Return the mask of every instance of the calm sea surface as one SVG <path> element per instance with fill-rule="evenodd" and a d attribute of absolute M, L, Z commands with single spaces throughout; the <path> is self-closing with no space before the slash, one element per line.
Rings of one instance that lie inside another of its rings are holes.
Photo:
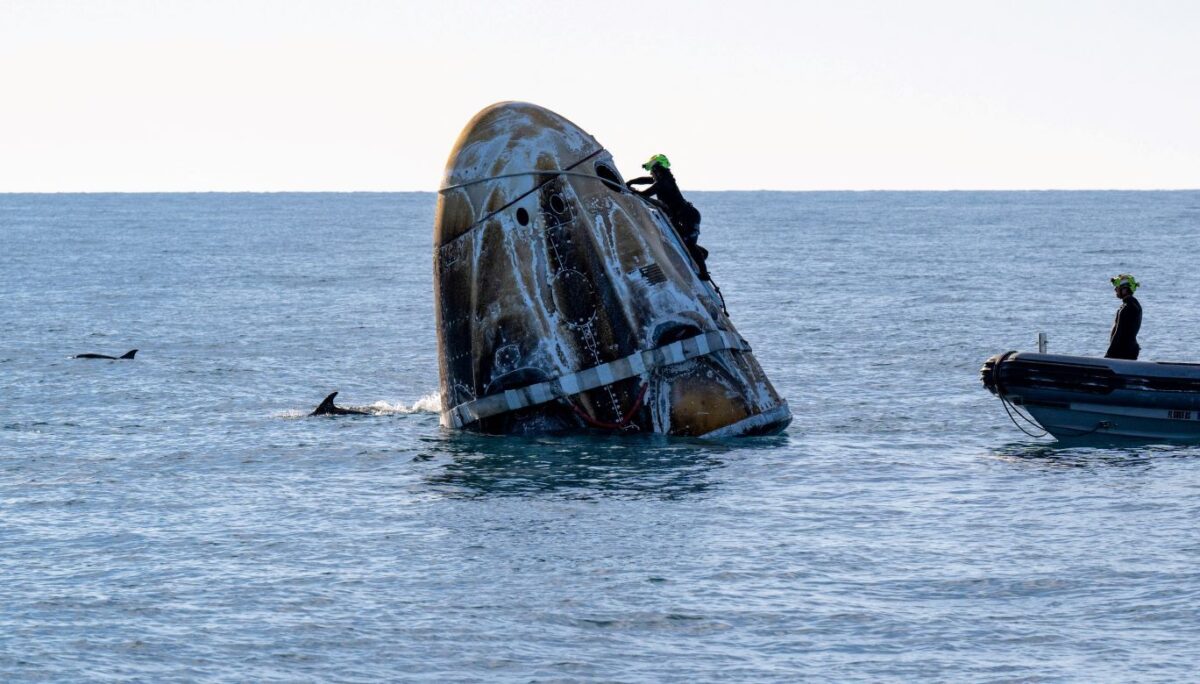
<path fill-rule="evenodd" d="M 0 681 L 797 681 L 1193 681 L 1200 666 L 1200 447 L 1064 448 L 1020 434 L 978 380 L 978 367 L 993 352 L 1033 348 L 1038 331 L 1048 332 L 1052 352 L 1102 355 L 1116 303 L 1106 279 L 1129 270 L 1143 282 L 1143 359 L 1200 360 L 1200 193 L 696 193 L 710 264 L 740 331 L 797 416 L 786 436 L 714 443 L 648 438 L 488 438 L 442 431 L 436 417 L 437 369 L 431 293 L 432 194 L 0 195 Z M 333 389 L 342 405 L 372 408 L 373 416 L 307 418 L 306 414 Z M 78 352 L 120 353 L 139 348 L 135 362 L 73 360 Z"/>

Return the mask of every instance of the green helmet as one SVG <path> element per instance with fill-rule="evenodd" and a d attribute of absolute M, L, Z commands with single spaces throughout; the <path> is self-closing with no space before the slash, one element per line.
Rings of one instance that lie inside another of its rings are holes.
<path fill-rule="evenodd" d="M 670 163 L 667 157 L 662 154 L 656 154 L 650 158 L 647 162 L 642 165 L 643 168 L 648 171 L 652 169 L 655 165 L 660 165 L 668 169 L 670 168 Z"/>
<path fill-rule="evenodd" d="M 1120 274 L 1110 279 L 1110 282 L 1114 289 L 1124 286 L 1128 286 L 1133 293 L 1140 285 L 1136 280 L 1132 274 Z"/>

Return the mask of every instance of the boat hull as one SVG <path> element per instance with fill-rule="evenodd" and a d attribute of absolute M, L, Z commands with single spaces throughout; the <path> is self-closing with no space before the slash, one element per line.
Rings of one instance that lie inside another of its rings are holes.
<path fill-rule="evenodd" d="M 1083 403 L 1071 403 L 1064 407 L 1025 402 L 1024 407 L 1035 420 L 1060 441 L 1070 441 L 1093 437 L 1116 438 L 1140 441 L 1200 441 L 1200 422 L 1195 411 L 1176 411 Z M 1175 415 L 1191 417 L 1171 417 Z"/>
<path fill-rule="evenodd" d="M 1009 352 L 991 357 L 980 370 L 985 388 L 1016 407 L 1022 408 L 1048 432 L 1061 441 L 1102 438 L 1143 441 L 1200 441 L 1200 364 L 1153 362 L 1059 355 Z"/>

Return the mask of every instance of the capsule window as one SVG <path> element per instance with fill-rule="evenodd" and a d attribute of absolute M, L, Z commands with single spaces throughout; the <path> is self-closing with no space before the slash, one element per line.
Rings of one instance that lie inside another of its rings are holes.
<path fill-rule="evenodd" d="M 529 222 L 529 214 L 525 208 L 518 208 L 516 212 L 516 219 L 518 223 L 522 226 L 526 226 Z"/>
<path fill-rule="evenodd" d="M 620 192 L 624 190 L 624 184 L 619 175 L 614 169 L 605 163 L 598 162 L 594 165 L 596 174 L 606 186 L 615 191 Z"/>

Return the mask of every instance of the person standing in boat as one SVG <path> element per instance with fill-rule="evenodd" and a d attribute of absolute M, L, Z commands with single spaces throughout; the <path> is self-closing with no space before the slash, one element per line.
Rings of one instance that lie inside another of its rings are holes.
<path fill-rule="evenodd" d="M 1132 293 L 1140 286 L 1132 274 L 1121 274 L 1110 279 L 1115 294 L 1122 302 L 1116 313 L 1110 335 L 1110 343 L 1105 358 L 1136 360 L 1141 350 L 1136 340 L 1142 321 L 1142 307 Z"/>
<path fill-rule="evenodd" d="M 711 280 L 706 267 L 707 250 L 697 244 L 700 230 L 701 214 L 691 203 L 685 200 L 670 169 L 670 162 L 664 154 L 656 154 L 642 166 L 652 175 L 630 179 L 626 184 L 633 192 L 645 198 L 653 198 L 663 209 L 681 237 L 689 253 L 698 266 L 700 279 Z M 634 185 L 650 185 L 645 190 L 637 190 Z"/>

